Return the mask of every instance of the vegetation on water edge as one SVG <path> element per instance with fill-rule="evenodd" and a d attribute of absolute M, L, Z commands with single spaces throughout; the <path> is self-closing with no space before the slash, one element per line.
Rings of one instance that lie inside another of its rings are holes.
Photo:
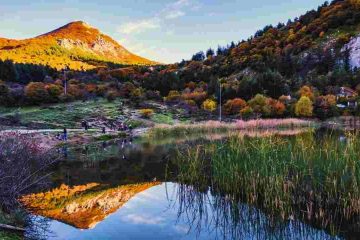
<path fill-rule="evenodd" d="M 235 130 L 268 129 L 277 129 L 307 127 L 311 127 L 315 126 L 315 122 L 306 120 L 296 119 L 257 119 L 247 121 L 239 120 L 235 122 L 230 123 L 215 121 L 210 121 L 191 124 L 176 124 L 171 126 L 169 125 L 160 124 L 151 129 L 149 133 L 150 137 L 159 137 L 171 135 L 178 136 L 182 136 L 190 134 L 199 133 L 208 133 L 227 132 Z"/>
<path fill-rule="evenodd" d="M 261 209 L 269 216 L 284 219 L 298 219 L 302 221 L 309 222 L 328 231 L 332 234 L 338 234 L 343 227 L 356 230 L 359 224 L 360 206 L 360 164 L 358 160 L 360 149 L 359 135 L 348 134 L 344 142 L 327 136 L 320 140 L 315 139 L 312 133 L 307 133 L 291 138 L 282 138 L 275 136 L 259 138 L 233 137 L 225 141 L 215 141 L 196 146 L 188 146 L 180 150 L 175 162 L 179 169 L 177 180 L 181 183 L 192 185 L 201 191 L 206 192 L 209 186 L 212 192 L 253 205 Z"/>

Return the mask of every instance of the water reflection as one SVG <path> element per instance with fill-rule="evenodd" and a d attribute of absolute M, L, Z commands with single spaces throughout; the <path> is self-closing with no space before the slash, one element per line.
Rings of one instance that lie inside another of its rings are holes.
<path fill-rule="evenodd" d="M 43 193 L 35 193 L 24 198 L 24 203 L 37 214 L 51 219 L 48 228 L 48 239 L 219 239 L 323 239 L 356 238 L 357 229 L 350 229 L 350 227 L 356 228 L 359 224 L 357 218 L 352 220 L 355 224 L 351 226 L 341 226 L 343 221 L 339 221 L 336 231 L 329 230 L 314 222 L 293 215 L 284 217 L 243 199 L 232 193 L 231 189 L 240 188 L 240 185 L 224 184 L 220 189 L 214 185 L 213 176 L 206 165 L 195 171 L 196 175 L 188 175 L 193 180 L 178 177 L 185 171 L 173 158 L 183 146 L 202 146 L 215 141 L 226 142 L 230 135 L 217 134 L 213 135 L 191 136 L 182 139 L 149 139 L 119 140 L 69 148 L 65 159 L 54 167 L 53 188 Z M 328 132 L 318 131 L 305 132 L 297 129 L 289 131 L 234 132 L 230 137 L 247 138 L 251 137 L 286 136 L 293 142 L 305 141 L 304 147 L 320 146 L 330 138 L 337 139 L 348 136 L 342 133 L 332 132 L 330 137 Z M 338 236 L 330 236 L 329 232 L 336 233 Z M 277 157 L 281 160 L 286 155 Z M 349 144 L 346 140 L 341 144 Z M 301 137 L 294 136 L 303 133 Z M 269 199 L 269 204 L 275 199 Z M 189 165 L 193 168 L 199 166 Z"/>
<path fill-rule="evenodd" d="M 197 239 L 201 240 L 216 239 L 339 239 L 328 235 L 323 231 L 315 229 L 303 223 L 294 221 L 280 222 L 268 218 L 260 211 L 250 206 L 243 204 L 236 204 L 227 198 L 214 196 L 209 193 L 200 193 L 187 186 L 170 183 L 165 183 L 155 186 L 138 194 L 125 204 L 117 211 L 98 223 L 95 228 L 84 230 L 79 229 L 58 221 L 51 221 L 47 230 L 53 234 L 48 234 L 48 239 L 65 239 L 69 240 L 96 239 L 176 239 Z"/>

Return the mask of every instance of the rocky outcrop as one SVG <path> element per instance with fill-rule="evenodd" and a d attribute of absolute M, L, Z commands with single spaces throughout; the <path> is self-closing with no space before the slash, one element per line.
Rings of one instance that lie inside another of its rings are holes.
<path fill-rule="evenodd" d="M 349 49 L 350 53 L 350 64 L 352 68 L 356 68 L 355 67 L 359 68 L 360 66 L 360 35 L 358 35 L 350 40 L 350 42 L 343 47 L 342 51 L 344 51 L 347 49 Z"/>

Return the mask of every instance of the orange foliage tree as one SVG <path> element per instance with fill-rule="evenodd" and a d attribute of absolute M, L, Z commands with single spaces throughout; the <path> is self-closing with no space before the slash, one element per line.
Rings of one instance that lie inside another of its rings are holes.
<path fill-rule="evenodd" d="M 232 114 L 236 114 L 240 113 L 241 110 L 247 106 L 247 105 L 246 101 L 240 98 L 234 98 L 236 99 L 228 100 L 224 105 L 224 113 L 229 115 Z"/>

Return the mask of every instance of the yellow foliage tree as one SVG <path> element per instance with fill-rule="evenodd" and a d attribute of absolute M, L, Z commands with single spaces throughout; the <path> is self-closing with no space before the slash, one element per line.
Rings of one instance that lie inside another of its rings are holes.
<path fill-rule="evenodd" d="M 214 100 L 208 99 L 204 101 L 202 105 L 202 108 L 207 111 L 211 112 L 215 111 L 217 107 L 217 103 Z"/>
<path fill-rule="evenodd" d="M 313 113 L 313 103 L 310 99 L 310 98 L 306 96 L 302 96 L 299 101 L 296 103 L 295 108 L 295 113 L 297 116 L 306 117 L 311 117 Z"/>
<path fill-rule="evenodd" d="M 305 96 L 308 97 L 312 102 L 314 99 L 314 94 L 311 88 L 312 87 L 310 87 L 306 85 L 302 87 L 301 88 L 299 91 L 300 98 L 301 97 Z"/>

